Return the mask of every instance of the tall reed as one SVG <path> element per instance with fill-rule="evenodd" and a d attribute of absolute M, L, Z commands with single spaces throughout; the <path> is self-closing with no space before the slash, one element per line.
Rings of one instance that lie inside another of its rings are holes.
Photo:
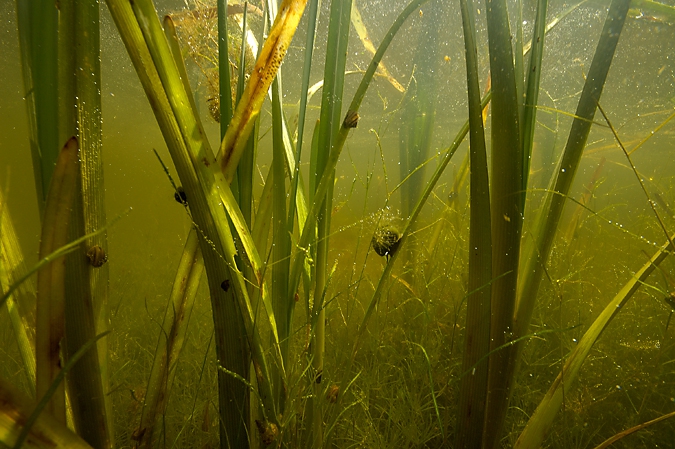
<path fill-rule="evenodd" d="M 470 149 L 470 201 L 469 270 L 465 346 L 462 367 L 462 372 L 475 369 L 471 376 L 467 376 L 462 379 L 459 407 L 457 413 L 457 431 L 455 437 L 455 448 L 481 447 L 487 396 L 488 365 L 485 356 L 489 352 L 490 346 L 492 258 L 492 242 L 490 222 L 490 191 L 485 139 L 479 85 L 474 9 L 472 0 L 463 0 L 461 6 L 465 43 L 465 51 L 469 100 Z"/>
<path fill-rule="evenodd" d="M 467 346 L 464 355 L 464 371 L 470 368 L 476 371 L 470 380 L 465 380 L 460 411 L 472 411 L 465 415 L 459 414 L 457 441 L 458 447 L 498 447 L 502 430 L 522 337 L 527 333 L 537 290 L 564 201 L 575 173 L 595 109 L 593 102 L 599 99 L 625 16 L 627 3 L 613 2 L 594 59 L 560 168 L 558 178 L 542 211 L 542 216 L 551 218 L 534 229 L 537 243 L 524 259 L 523 266 L 519 272 L 519 254 L 534 130 L 544 40 L 547 0 L 538 2 L 537 15 L 531 45 L 532 52 L 528 72 L 522 73 L 522 38 L 516 39 L 516 57 L 514 62 L 506 3 L 502 1 L 492 2 L 487 17 L 492 85 L 492 176 L 489 189 L 492 207 L 479 203 L 488 189 L 484 183 L 482 191 L 474 190 L 474 178 L 483 173 L 472 158 L 471 223 L 471 236 L 482 226 L 473 220 L 478 208 L 487 216 L 491 215 L 493 244 L 492 279 L 472 277 L 472 260 L 483 247 L 470 239 L 469 295 L 467 310 Z M 469 72 L 474 66 L 473 57 L 475 53 L 473 23 L 469 8 L 463 3 L 467 65 Z M 482 123 L 477 119 L 476 98 L 477 73 L 474 68 L 469 78 L 470 114 L 472 120 L 472 136 L 482 135 Z M 488 353 L 483 347 L 477 354 L 471 349 L 489 336 L 490 341 L 488 385 L 481 384 L 481 362 Z M 471 295 L 492 287 L 492 304 L 479 306 Z M 491 329 L 489 333 L 479 331 L 488 320 L 491 316 Z M 482 260 L 482 270 L 487 270 L 491 263 L 489 258 Z M 472 137 L 472 155 L 478 150 Z M 471 423 L 463 426 L 463 415 Z M 526 76 L 526 87 L 521 81 Z"/>
<path fill-rule="evenodd" d="M 58 150 L 67 142 L 76 141 L 77 160 L 75 190 L 71 208 L 57 221 L 70 224 L 58 247 L 87 233 L 90 240 L 81 243 L 80 252 L 65 257 L 66 271 L 64 282 L 66 293 L 63 315 L 59 319 L 40 325 L 41 332 L 61 328 L 65 329 L 64 341 L 56 343 L 66 361 L 107 325 L 107 267 L 100 268 L 105 261 L 106 233 L 92 233 L 106 225 L 102 183 L 100 94 L 99 13 L 98 5 L 90 2 L 64 1 L 56 8 L 35 3 L 17 2 L 22 51 L 22 61 L 32 142 L 34 172 L 41 218 L 46 215 L 43 211 Z M 110 401 L 104 392 L 107 388 L 107 348 L 103 338 L 75 367 L 69 376 L 69 401 L 75 426 L 87 441 L 99 447 L 110 447 L 113 443 Z M 59 290 L 58 284 L 51 293 L 50 283 L 43 283 L 38 294 L 45 298 Z M 93 266 L 86 255 L 100 250 L 99 264 Z M 38 396 L 45 394 L 44 373 L 39 381 Z M 38 371 L 44 372 L 44 356 L 38 352 Z M 64 397 L 57 394 L 56 407 L 65 409 Z M 50 233 L 49 226 L 55 226 L 53 221 L 43 228 L 43 233 Z M 59 259 L 54 266 L 65 262 Z M 45 251 L 56 249 L 46 246 Z"/>

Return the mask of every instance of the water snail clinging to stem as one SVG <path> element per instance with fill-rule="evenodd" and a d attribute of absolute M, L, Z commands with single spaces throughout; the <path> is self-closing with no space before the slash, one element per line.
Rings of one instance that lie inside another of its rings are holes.
<path fill-rule="evenodd" d="M 104 249 L 98 245 L 92 245 L 86 253 L 86 256 L 89 264 L 95 268 L 101 267 L 108 259 Z"/>
<path fill-rule="evenodd" d="M 179 203 L 184 204 L 182 205 L 187 205 L 187 196 L 182 186 L 179 186 L 175 188 L 174 199 Z"/>
<path fill-rule="evenodd" d="M 386 257 L 388 262 L 390 256 L 396 251 L 400 244 L 401 236 L 397 229 L 390 225 L 385 225 L 377 228 L 371 240 L 371 244 L 376 253 L 381 256 Z"/>

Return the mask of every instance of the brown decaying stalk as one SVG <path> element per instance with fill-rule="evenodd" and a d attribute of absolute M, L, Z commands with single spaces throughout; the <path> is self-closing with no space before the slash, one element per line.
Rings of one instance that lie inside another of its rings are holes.
<path fill-rule="evenodd" d="M 241 99 L 237 106 L 225 136 L 220 147 L 220 165 L 226 180 L 231 182 L 242 153 L 245 147 L 248 136 L 259 113 L 265 96 L 271 85 L 284 58 L 306 5 L 307 0 L 284 0 L 280 7 L 274 24 L 259 56 Z"/>
<path fill-rule="evenodd" d="M 65 329 L 64 323 L 65 289 L 65 260 L 62 256 L 41 269 L 38 274 L 38 288 L 36 322 L 36 395 L 39 399 L 46 393 L 54 379 L 62 368 L 60 356 Z M 47 197 L 39 255 L 40 260 L 66 244 L 67 235 L 78 172 L 78 143 L 76 137 L 71 137 L 59 154 Z M 65 423 L 65 388 L 61 385 L 48 405 L 48 410 L 60 422 Z"/>

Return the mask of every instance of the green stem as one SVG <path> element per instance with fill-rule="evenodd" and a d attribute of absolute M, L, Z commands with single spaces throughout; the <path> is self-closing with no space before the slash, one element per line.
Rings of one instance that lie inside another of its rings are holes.
<path fill-rule="evenodd" d="M 231 79 L 230 75 L 229 52 L 228 41 L 229 39 L 227 21 L 228 17 L 227 10 L 227 0 L 217 0 L 218 18 L 218 59 L 219 81 L 220 126 L 220 137 L 223 138 L 229 125 L 232 115 Z M 246 42 L 242 40 L 242 47 Z"/>
<path fill-rule="evenodd" d="M 85 0 L 61 1 L 62 8 L 72 10 L 70 16 L 62 9 L 60 28 L 60 46 L 63 58 L 60 62 L 61 80 L 62 134 L 76 133 L 80 145 L 77 196 L 74 204 L 70 240 L 89 233 L 106 225 L 101 122 L 100 12 L 98 3 Z M 84 255 L 98 247 L 104 254 L 107 247 L 107 236 L 104 231 L 86 240 L 81 246 L 81 252 L 66 257 L 67 271 L 66 329 L 67 355 L 72 356 L 85 344 L 108 327 L 108 264 L 93 267 Z M 86 353 L 68 376 L 70 399 L 74 422 L 79 434 L 93 447 L 106 448 L 114 447 L 113 422 L 111 397 L 105 394 L 108 389 L 108 362 L 107 339 L 99 339 L 94 349 Z"/>
<path fill-rule="evenodd" d="M 158 436 L 162 429 L 160 417 L 165 414 L 173 383 L 175 368 L 184 345 L 189 321 L 199 285 L 204 269 L 204 265 L 199 246 L 197 231 L 193 227 L 189 234 L 179 263 L 170 297 L 166 309 L 144 400 L 140 424 L 134 434 L 143 436 L 140 447 L 154 448 L 160 440 Z"/>
<path fill-rule="evenodd" d="M 467 120 L 455 137 L 450 147 L 445 150 L 443 157 L 427 184 L 409 218 L 401 234 L 398 248 L 390 257 L 382 273 L 379 278 L 377 285 L 368 305 L 363 319 L 358 328 L 356 333 L 353 338 L 352 348 L 352 352 L 348 362 L 344 369 L 343 378 L 340 385 L 347 386 L 353 364 L 361 343 L 361 339 L 367 329 L 370 319 L 378 304 L 382 294 L 391 277 L 393 267 L 402 247 L 404 247 L 406 241 L 417 219 L 429 196 L 452 158 L 469 131 L 469 122 Z M 481 103 L 481 109 L 485 107 L 491 98 L 491 94 L 487 94 L 483 99 Z M 339 403 L 344 396 L 345 387 L 338 398 Z"/>
<path fill-rule="evenodd" d="M 35 340 L 34 335 L 35 323 L 31 312 L 35 306 L 36 286 L 33 278 L 21 285 L 16 293 L 6 301 L 8 311 L 27 378 L 28 389 L 31 397 L 35 397 Z M 2 191 L 0 191 L 0 287 L 3 293 L 8 291 L 27 270 L 8 206 Z"/>
<path fill-rule="evenodd" d="M 314 236 L 316 221 L 322 204 L 319 200 L 325 197 L 329 187 L 333 185 L 333 173 L 345 142 L 351 128 L 341 126 L 338 133 L 325 167 L 326 167 L 316 188 L 310 211 L 307 215 L 307 219 L 302 229 L 301 237 L 298 244 L 298 249 L 292 263 L 290 280 L 291 280 L 290 290 L 293 294 L 297 289 L 299 281 L 299 275 L 305 260 L 306 252 L 310 239 Z M 381 59 L 402 25 L 413 12 L 428 0 L 413 0 L 399 15 L 386 34 L 366 70 L 348 109 L 349 112 L 358 112 L 359 108 Z"/>
<path fill-rule="evenodd" d="M 273 193 L 273 238 L 272 261 L 272 292 L 274 313 L 277 324 L 279 342 L 282 359 L 286 366 L 289 362 L 290 335 L 292 312 L 292 304 L 293 298 L 288 295 L 288 280 L 290 248 L 290 234 L 286 227 L 286 204 L 287 196 L 285 170 L 286 160 L 282 135 L 282 121 L 281 88 L 279 79 L 275 79 L 272 85 L 273 141 L 273 159 L 272 164 L 274 188 Z M 279 369 L 276 375 L 275 390 L 280 413 L 284 413 L 284 409 L 286 401 L 285 381 L 283 372 Z"/>
<path fill-rule="evenodd" d="M 483 426 L 487 392 L 488 363 L 476 364 L 490 351 L 490 343 L 492 259 L 492 248 L 490 224 L 490 196 L 486 148 L 482 116 L 477 56 L 474 8 L 472 0 L 464 0 L 460 2 L 463 21 L 469 102 L 470 148 L 470 202 L 469 271 L 468 288 L 467 305 L 466 332 L 462 371 L 466 371 L 470 367 L 474 367 L 473 375 L 463 377 L 460 391 L 455 448 L 472 448 L 479 449 L 482 445 Z"/>
<path fill-rule="evenodd" d="M 613 0 L 599 40 L 579 102 L 564 152 L 555 177 L 552 181 L 550 191 L 534 228 L 535 242 L 526 255 L 522 271 L 523 279 L 519 293 L 514 330 L 515 336 L 524 335 L 528 329 L 537 293 L 551 249 L 553 241 L 568 193 L 574 179 L 591 127 L 595 113 L 622 29 L 630 2 L 626 0 Z"/>
<path fill-rule="evenodd" d="M 636 291 L 642 286 L 653 271 L 673 250 L 671 243 L 675 237 L 675 235 L 669 237 L 667 242 L 654 254 L 646 264 L 641 267 L 621 289 L 590 326 L 568 357 L 563 368 L 551 385 L 541 402 L 533 413 L 516 443 L 513 449 L 536 449 L 541 448 L 545 437 L 549 432 L 556 416 L 563 402 L 565 393 L 570 391 L 572 384 L 576 379 L 580 369 L 595 343 L 613 319 L 624 307 Z"/>
<path fill-rule="evenodd" d="M 253 322 L 245 281 L 236 268 L 234 257 L 236 251 L 220 196 L 215 192 L 214 181 L 216 162 L 199 124 L 196 114 L 190 107 L 189 94 L 181 79 L 152 4 L 148 1 L 137 1 L 132 4 L 117 0 L 109 0 L 108 5 L 150 101 L 188 198 L 191 212 L 201 237 L 200 242 L 207 273 L 213 313 L 216 343 L 216 353 L 220 364 L 244 378 L 248 378 L 249 364 L 249 347 L 253 353 L 266 410 L 271 419 L 276 420 L 275 408 L 269 387 L 266 360 L 258 332 Z M 221 446 L 247 447 L 248 442 L 248 387 L 225 373 L 218 372 L 221 439 Z M 221 285 L 234 285 L 224 290 Z"/>
<path fill-rule="evenodd" d="M 490 71 L 492 77 L 491 128 L 491 185 L 492 268 L 493 272 L 491 322 L 491 350 L 512 340 L 513 312 L 515 307 L 521 231 L 523 222 L 522 169 L 520 115 L 521 100 L 517 94 L 516 76 L 523 76 L 515 72 L 506 0 L 491 0 L 487 5 L 487 22 L 489 43 Z M 495 448 L 500 438 L 503 400 L 508 397 L 508 392 L 503 384 L 503 367 L 508 363 L 508 351 L 499 351 L 490 356 L 484 448 Z"/>
<path fill-rule="evenodd" d="M 352 0 L 333 0 L 331 4 L 322 96 L 317 145 L 312 152 L 312 185 L 316 186 L 324 174 L 329 175 L 330 179 L 334 179 L 334 168 L 327 169 L 326 165 L 340 127 L 347 51 L 351 19 Z M 309 439 L 313 448 L 323 447 L 323 436 L 322 385 L 325 344 L 325 328 L 324 297 L 327 280 L 329 241 L 332 206 L 332 191 L 334 183 L 331 181 L 327 194 L 319 196 L 311 191 L 310 196 L 315 204 L 321 204 L 317 220 L 314 298 L 313 306 L 310 314 L 312 323 L 316 319 L 311 340 L 312 368 L 309 372 L 313 393 L 309 404 L 310 410 L 308 426 L 311 435 Z"/>
<path fill-rule="evenodd" d="M 597 107 L 626 16 L 630 0 L 613 0 L 598 43 L 578 105 L 564 152 L 555 177 L 552 182 L 548 195 L 533 228 L 534 242 L 526 246 L 523 265 L 520 270 L 521 280 L 518 287 L 517 305 L 513 313 L 512 338 L 516 339 L 526 334 L 531 320 L 539 287 L 552 246 L 564 205 L 581 158 Z M 522 344 L 518 343 L 501 352 L 501 372 L 495 374 L 495 392 L 502 392 L 493 396 L 495 400 L 491 406 L 492 418 L 489 422 L 492 429 L 501 429 L 506 412 L 511 388 L 517 367 Z M 499 440 L 499 434 L 494 434 L 493 447 Z"/>
<path fill-rule="evenodd" d="M 55 3 L 47 0 L 36 1 L 30 4 L 29 24 L 26 24 L 30 30 L 30 65 L 33 84 L 31 88 L 35 99 L 35 111 L 37 127 L 37 144 L 38 154 L 33 153 L 33 161 L 40 167 L 39 172 L 40 181 L 36 181 L 36 185 L 43 187 L 37 190 L 39 211 L 43 214 L 51 178 L 61 146 L 59 139 L 58 73 L 58 11 Z"/>

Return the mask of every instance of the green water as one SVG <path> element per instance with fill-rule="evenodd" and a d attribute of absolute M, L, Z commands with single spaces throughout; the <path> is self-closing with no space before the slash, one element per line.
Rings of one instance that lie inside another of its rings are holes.
<path fill-rule="evenodd" d="M 326 399 L 325 416 L 335 420 L 330 447 L 452 447 L 463 345 L 468 258 L 468 181 L 463 184 L 451 208 L 447 201 L 467 147 L 464 142 L 437 184 L 408 243 L 416 257 L 399 259 L 361 343 L 349 379 L 356 378 L 337 405 Z M 133 447 L 132 433 L 138 425 L 146 385 L 167 300 L 191 222 L 183 207 L 174 200 L 172 187 L 152 151 L 156 149 L 177 180 L 168 151 L 134 69 L 105 5 L 101 5 L 103 137 L 107 218 L 127 214 L 108 231 L 110 326 L 110 396 L 113 406 L 117 447 Z M 598 112 L 570 197 L 580 202 L 599 164 L 603 163 L 575 228 L 570 228 L 578 204 L 567 202 L 533 316 L 531 331 L 562 330 L 527 340 L 504 428 L 503 447 L 511 447 L 584 332 L 613 297 L 666 239 L 644 192 Z M 370 88 L 337 167 L 328 264 L 334 270 L 327 289 L 325 366 L 322 380 L 326 396 L 342 379 L 355 335 L 386 262 L 369 245 L 380 217 L 402 229 L 399 140 L 409 123 L 402 123 L 402 94 L 381 76 Z M 592 448 L 623 430 L 675 411 L 675 328 L 669 303 L 663 299 L 675 289 L 675 264 L 668 257 L 610 324 L 593 348 L 552 427 L 545 448 Z M 675 17 L 663 17 L 644 8 L 630 12 L 600 102 L 629 151 L 653 132 L 654 136 L 630 156 L 650 195 L 662 198 L 655 206 L 669 234 L 675 230 L 675 198 L 675 120 L 658 129 L 675 108 Z M 528 201 L 539 202 L 561 153 L 606 14 L 606 3 L 597 1 L 581 5 L 547 35 L 538 116 Z M 29 144 L 14 2 L 3 1 L 0 10 L 0 183 L 28 265 L 36 263 L 40 230 Z M 439 20 L 433 93 L 435 113 L 427 165 L 419 182 L 427 180 L 468 115 L 460 6 L 454 2 L 438 12 L 425 5 L 404 26 L 383 60 L 391 75 L 405 88 L 416 82 L 414 61 L 420 32 Z M 164 447 L 218 447 L 216 371 L 209 290 L 202 280 L 166 414 Z M 299 301 L 293 326 L 289 414 L 295 414 L 284 437 L 289 447 L 301 447 L 306 401 L 307 332 L 305 306 Z M 288 117 L 297 113 L 307 18 L 301 24 L 282 69 Z M 27 382 L 5 309 L 0 314 L 0 376 L 25 391 Z M 362 0 L 356 2 L 375 47 L 406 2 Z M 612 447 L 631 448 L 674 447 L 675 418 L 670 418 L 625 438 Z M 257 200 L 271 163 L 271 115 L 269 102 L 263 107 L 254 194 Z M 323 1 L 311 85 L 322 78 L 329 2 Z M 346 70 L 364 70 L 371 57 L 352 26 Z M 306 123 L 302 168 L 307 185 L 311 133 L 322 102 L 318 93 L 310 103 Z M 488 74 L 487 34 L 483 2 L 477 24 L 482 89 Z M 208 115 L 202 86 L 196 98 L 212 145 L 218 141 L 218 125 Z M 345 78 L 345 108 L 361 79 L 357 73 Z M 531 35 L 534 5 L 525 2 L 525 36 Z M 549 21 L 571 5 L 558 0 L 549 5 Z M 161 14 L 183 8 L 181 0 L 159 4 Z M 534 213 L 528 208 L 524 226 L 524 241 L 532 230 Z M 200 85 L 200 71 L 192 64 L 193 86 Z"/>

